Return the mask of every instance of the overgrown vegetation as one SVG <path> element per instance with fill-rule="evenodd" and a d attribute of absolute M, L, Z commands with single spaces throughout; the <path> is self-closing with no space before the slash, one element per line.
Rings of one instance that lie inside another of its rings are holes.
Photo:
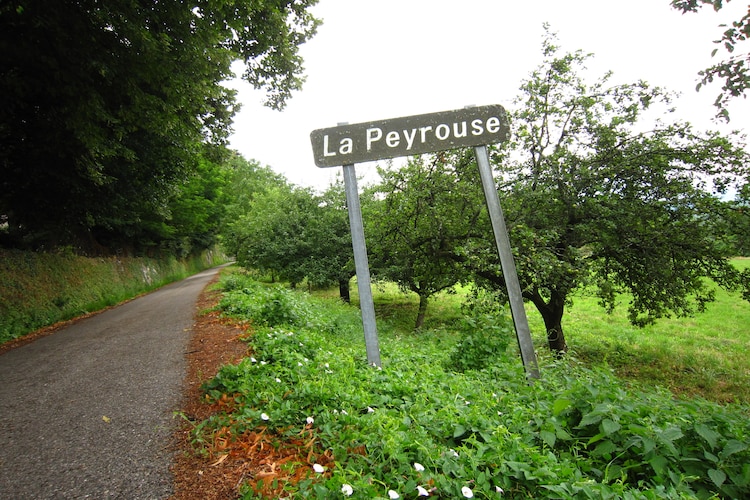
<path fill-rule="evenodd" d="M 235 273 L 224 279 L 228 289 L 221 308 L 251 324 L 253 357 L 223 368 L 205 387 L 209 399 L 226 402 L 227 411 L 195 425 L 194 441 L 219 459 L 258 434 L 271 435 L 274 448 L 297 447 L 297 454 L 287 456 L 284 464 L 259 473 L 242 487 L 243 498 L 275 498 L 294 494 L 301 498 L 416 498 L 421 495 L 448 498 L 735 498 L 750 495 L 750 429 L 746 405 L 721 405 L 699 398 L 681 401 L 665 390 L 622 381 L 601 363 L 586 367 L 569 360 L 542 359 L 542 380 L 527 385 L 513 348 L 488 356 L 465 349 L 467 339 L 478 339 L 478 331 L 492 324 L 494 335 L 511 336 L 507 318 L 496 316 L 490 323 L 486 312 L 472 317 L 476 327 L 457 334 L 455 316 L 441 326 L 430 322 L 417 333 L 393 327 L 400 322 L 386 319 L 381 330 L 382 370 L 367 366 L 358 311 L 338 301 L 258 284 L 247 276 Z M 449 367 L 466 352 L 466 363 L 454 370 Z M 263 301 L 274 301 L 269 315 Z"/>
<path fill-rule="evenodd" d="M 179 260 L 173 257 L 159 259 L 126 257 L 90 258 L 75 255 L 71 252 L 47 253 L 0 249 L 0 344 L 19 337 L 37 329 L 118 303 L 132 297 L 225 261 L 224 255 L 216 250 L 208 251 L 191 259 Z"/>

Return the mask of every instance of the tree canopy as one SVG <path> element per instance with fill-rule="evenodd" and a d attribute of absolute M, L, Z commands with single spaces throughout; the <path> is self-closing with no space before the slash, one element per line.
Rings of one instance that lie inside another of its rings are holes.
<path fill-rule="evenodd" d="M 450 288 L 466 278 L 467 272 L 453 256 L 453 250 L 474 230 L 480 216 L 486 216 L 482 203 L 476 204 L 476 197 L 480 192 L 477 170 L 458 169 L 445 160 L 445 155 L 412 157 L 404 167 L 379 169 L 382 181 L 375 187 L 378 201 L 369 205 L 365 223 L 371 264 L 375 278 L 396 282 L 402 290 L 419 295 L 419 307 L 415 325 L 417 329 L 423 325 L 429 300 L 436 293 Z"/>
<path fill-rule="evenodd" d="M 318 21 L 306 12 L 317 0 L 156 2 L 143 0 L 20 0 L 0 5 L 0 215 L 8 238 L 15 244 L 76 244 L 107 232 L 109 240 L 127 244 L 130 228 L 144 219 L 159 220 L 169 216 L 168 200 L 188 182 L 203 160 L 220 161 L 236 107 L 234 92 L 221 85 L 231 75 L 230 64 L 239 59 L 246 63 L 245 80 L 267 91 L 269 106 L 280 109 L 302 82 L 302 64 L 297 48 L 314 34 Z"/>
<path fill-rule="evenodd" d="M 497 151 L 495 158 L 502 202 L 508 221 L 524 297 L 535 305 L 545 321 L 550 349 L 563 352 L 567 349 L 561 319 L 574 290 L 587 286 L 596 291 L 606 309 L 615 308 L 617 296 L 624 291 L 630 295 L 629 316 L 633 324 L 644 325 L 671 314 L 688 315 L 701 310 L 715 295 L 705 277 L 728 289 L 749 288 L 750 276 L 742 276 L 728 261 L 728 246 L 721 241 L 725 234 L 714 229 L 724 208 L 718 195 L 747 174 L 748 158 L 739 137 L 725 137 L 715 133 L 698 133 L 687 123 L 660 121 L 648 125 L 643 116 L 654 107 L 669 112 L 670 94 L 643 82 L 610 86 L 608 74 L 592 84 L 584 81 L 585 53 L 562 53 L 549 33 L 543 43 L 544 63 L 522 84 L 511 122 L 515 125 L 513 140 Z M 502 290 L 503 284 L 494 270 L 494 253 L 485 251 L 474 267 L 480 276 Z"/>

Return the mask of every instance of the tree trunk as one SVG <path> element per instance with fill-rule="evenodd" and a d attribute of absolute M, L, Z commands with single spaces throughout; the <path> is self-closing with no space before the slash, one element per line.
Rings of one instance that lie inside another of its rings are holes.
<path fill-rule="evenodd" d="M 547 336 L 548 348 L 558 356 L 564 355 L 568 350 L 560 320 L 553 320 L 550 322 L 543 316 L 545 324 Z"/>
<path fill-rule="evenodd" d="M 416 330 L 422 327 L 424 323 L 428 302 L 429 297 L 427 296 L 420 295 L 419 308 L 415 326 L 415 330 Z"/>
<path fill-rule="evenodd" d="M 564 355 L 567 351 L 567 347 L 561 322 L 564 311 L 565 297 L 558 293 L 553 292 L 549 303 L 545 302 L 537 290 L 529 297 L 541 314 L 544 322 L 547 335 L 547 340 L 549 349 L 558 356 Z"/>
<path fill-rule="evenodd" d="M 350 279 L 340 279 L 338 283 L 339 285 L 339 289 L 340 299 L 347 304 L 351 302 L 350 297 Z"/>

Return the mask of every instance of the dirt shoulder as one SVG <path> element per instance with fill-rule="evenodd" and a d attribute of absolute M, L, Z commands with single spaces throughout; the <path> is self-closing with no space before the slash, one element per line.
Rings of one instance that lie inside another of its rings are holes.
<path fill-rule="evenodd" d="M 212 291 L 210 283 L 201 294 L 196 305 L 195 321 L 191 340 L 186 354 L 188 369 L 184 392 L 184 401 L 180 409 L 191 422 L 197 423 L 220 411 L 220 406 L 206 403 L 200 388 L 203 383 L 213 377 L 222 365 L 238 362 L 247 352 L 247 344 L 240 339 L 246 332 L 244 327 L 235 322 L 220 317 L 219 313 L 211 310 L 220 300 L 220 292 Z M 237 498 L 239 487 L 252 465 L 249 461 L 230 458 L 218 463 L 215 456 L 199 457 L 190 441 L 191 423 L 183 422 L 175 433 L 176 453 L 173 467 L 174 479 L 174 493 L 171 500 L 221 500 Z"/>

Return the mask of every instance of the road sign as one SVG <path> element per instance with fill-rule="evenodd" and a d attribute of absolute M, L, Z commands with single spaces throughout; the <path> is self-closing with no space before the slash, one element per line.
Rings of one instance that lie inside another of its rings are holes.
<path fill-rule="evenodd" d="M 508 293 L 514 323 L 522 359 L 529 382 L 540 377 L 509 239 L 489 161 L 486 145 L 509 140 L 510 133 L 507 114 L 501 105 L 491 105 L 359 124 L 342 124 L 333 128 L 315 130 L 310 134 L 316 166 L 321 167 L 343 166 L 343 171 L 360 299 L 368 363 L 380 367 L 380 357 L 366 246 L 354 163 L 434 152 L 463 147 L 474 147 L 475 154 Z"/>
<path fill-rule="evenodd" d="M 501 105 L 489 105 L 392 119 L 365 123 L 341 125 L 336 127 L 315 130 L 310 134 L 315 163 L 319 167 L 332 167 L 403 156 L 408 156 L 451 149 L 491 144 L 509 140 L 510 131 L 506 110 Z"/>

